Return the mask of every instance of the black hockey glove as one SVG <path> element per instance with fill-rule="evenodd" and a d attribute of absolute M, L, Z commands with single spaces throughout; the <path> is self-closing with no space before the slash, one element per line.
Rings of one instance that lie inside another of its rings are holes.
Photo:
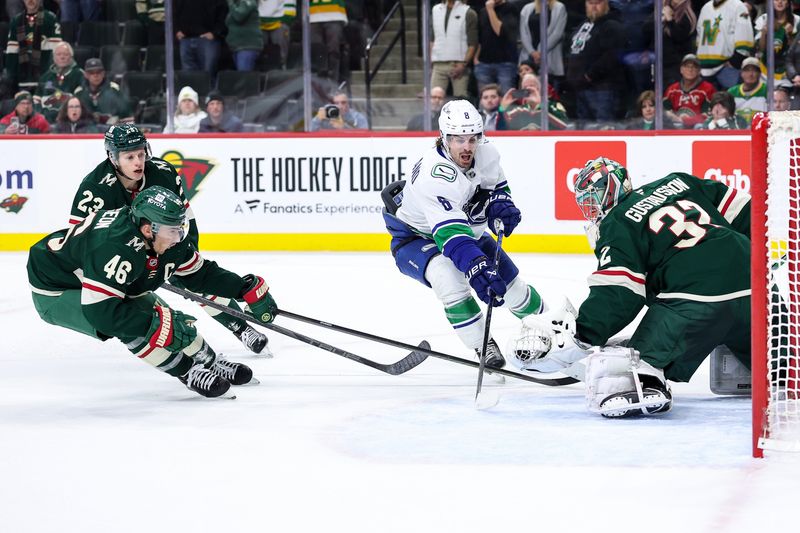
<path fill-rule="evenodd" d="M 480 299 L 488 305 L 499 306 L 504 303 L 502 296 L 506 293 L 507 289 L 506 283 L 502 280 L 498 273 L 490 263 L 488 259 L 484 254 L 471 261 L 466 272 L 466 276 L 470 284 Z M 491 299 L 489 292 L 491 290 L 493 296 Z"/>

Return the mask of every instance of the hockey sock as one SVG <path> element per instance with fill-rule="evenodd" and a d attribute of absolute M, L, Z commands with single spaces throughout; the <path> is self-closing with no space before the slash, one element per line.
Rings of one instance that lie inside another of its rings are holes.
<path fill-rule="evenodd" d="M 232 317 L 224 312 L 203 305 L 203 308 L 214 320 L 235 333 L 244 329 L 247 325 L 245 321 L 241 319 Z M 206 296 L 211 300 L 226 306 L 236 311 L 243 311 L 236 301 L 236 300 L 210 295 Z"/>
<path fill-rule="evenodd" d="M 448 320 L 464 344 L 472 349 L 481 346 L 483 335 L 483 313 L 475 300 L 471 296 L 465 300 L 454 305 L 445 307 L 445 312 Z"/>
<path fill-rule="evenodd" d="M 542 298 L 532 286 L 524 284 L 520 284 L 520 288 L 515 287 L 516 283 L 512 283 L 505 297 L 506 303 L 510 311 L 517 317 L 521 319 L 530 315 L 542 312 L 543 304 Z"/>

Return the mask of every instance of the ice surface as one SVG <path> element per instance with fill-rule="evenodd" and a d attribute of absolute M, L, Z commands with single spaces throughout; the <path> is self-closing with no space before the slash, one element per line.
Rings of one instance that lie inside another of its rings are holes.
<path fill-rule="evenodd" d="M 40 532 L 404 532 L 740 532 L 796 530 L 800 468 L 793 458 L 750 459 L 750 399 L 713 396 L 709 391 L 707 366 L 702 367 L 691 383 L 674 385 L 674 411 L 657 418 L 606 420 L 586 412 L 580 385 L 550 388 L 511 379 L 501 386 L 486 378 L 484 388 L 501 396 L 498 406 L 486 411 L 474 409 L 475 370 L 432 358 L 404 376 L 390 376 L 276 334 L 269 334 L 275 359 L 259 359 L 244 352 L 240 344 L 195 305 L 165 293 L 163 298 L 199 318 L 199 329 L 216 350 L 252 366 L 262 385 L 237 389 L 238 400 L 204 400 L 131 356 L 118 341 L 100 342 L 40 321 L 32 305 L 25 275 L 25 253 L 0 253 L 0 322 L 3 331 L 0 370 L 0 532 Z M 279 305 L 288 310 L 414 344 L 427 338 L 436 350 L 466 356 L 429 290 L 396 272 L 390 254 L 207 254 L 231 270 L 265 276 Z M 577 306 L 587 293 L 585 279 L 595 266 L 591 256 L 513 255 L 523 273 L 548 299 L 566 293 Z M 404 352 L 280 318 L 277 323 L 358 354 L 384 362 L 397 361 Z M 517 321 L 502 309 L 494 314 L 494 333 L 502 346 L 517 329 Z"/>

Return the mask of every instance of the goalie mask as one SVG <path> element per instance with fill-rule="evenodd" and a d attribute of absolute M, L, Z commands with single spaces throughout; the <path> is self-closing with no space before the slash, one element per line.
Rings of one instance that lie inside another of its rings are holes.
<path fill-rule="evenodd" d="M 631 192 L 632 185 L 626 169 L 619 163 L 610 159 L 600 157 L 588 162 L 576 177 L 574 187 L 577 203 L 585 218 L 593 224 L 599 223 L 609 210 L 615 206 Z"/>
<path fill-rule="evenodd" d="M 178 195 L 161 186 L 154 186 L 146 189 L 137 195 L 132 204 L 131 211 L 133 220 L 139 227 L 144 222 L 150 223 L 154 235 L 161 235 L 170 242 L 175 243 L 182 241 L 187 235 L 189 225 L 184 204 Z"/>
<path fill-rule="evenodd" d="M 468 100 L 453 100 L 444 105 L 440 113 L 439 122 L 440 137 L 446 157 L 462 168 L 467 168 L 471 165 L 475 150 L 483 141 L 483 119 L 475 107 Z"/>

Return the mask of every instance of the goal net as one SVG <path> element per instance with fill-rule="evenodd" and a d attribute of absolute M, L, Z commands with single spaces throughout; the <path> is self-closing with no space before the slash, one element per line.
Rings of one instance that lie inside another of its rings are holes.
<path fill-rule="evenodd" d="M 752 306 L 753 454 L 757 458 L 770 451 L 800 451 L 800 112 L 769 112 L 755 118 L 752 127 L 752 200 L 751 243 Z"/>

